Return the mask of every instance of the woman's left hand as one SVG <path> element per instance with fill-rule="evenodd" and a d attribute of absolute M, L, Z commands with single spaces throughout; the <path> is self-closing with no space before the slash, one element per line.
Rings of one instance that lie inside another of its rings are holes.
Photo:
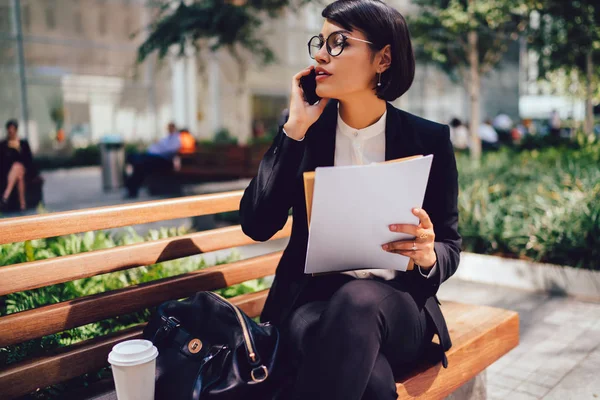
<path fill-rule="evenodd" d="M 382 246 L 383 250 L 393 253 L 400 254 L 409 257 L 418 265 L 424 269 L 432 268 L 438 259 L 434 249 L 435 236 L 433 223 L 425 210 L 417 208 L 412 210 L 414 215 L 418 217 L 420 221 L 420 225 L 400 224 L 394 224 L 389 227 L 390 231 L 406 233 L 416 237 L 412 240 L 404 240 L 387 243 Z"/>

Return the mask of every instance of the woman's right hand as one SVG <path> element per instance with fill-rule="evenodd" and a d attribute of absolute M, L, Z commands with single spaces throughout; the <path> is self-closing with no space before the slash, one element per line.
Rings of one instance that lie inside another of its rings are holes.
<path fill-rule="evenodd" d="M 309 67 L 301 71 L 293 77 L 291 92 L 291 97 L 288 121 L 285 123 L 284 128 L 288 136 L 296 140 L 301 140 L 305 135 L 310 126 L 316 122 L 321 115 L 329 99 L 321 99 L 318 103 L 311 105 L 303 99 L 303 91 L 300 85 L 300 78 L 309 74 L 314 69 L 314 65 Z"/>

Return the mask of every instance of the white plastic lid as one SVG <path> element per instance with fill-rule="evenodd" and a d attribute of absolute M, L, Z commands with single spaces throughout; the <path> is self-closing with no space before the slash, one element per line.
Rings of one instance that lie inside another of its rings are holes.
<path fill-rule="evenodd" d="M 124 366 L 132 366 L 141 364 L 154 360 L 158 355 L 158 351 L 151 341 L 139 339 L 134 340 L 130 340 L 119 343 L 114 346 L 108 357 L 108 360 L 111 365 Z"/>

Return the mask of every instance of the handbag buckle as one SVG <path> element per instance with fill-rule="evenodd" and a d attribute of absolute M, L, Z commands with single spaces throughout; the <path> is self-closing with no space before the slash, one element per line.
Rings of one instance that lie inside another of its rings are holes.
<path fill-rule="evenodd" d="M 175 317 L 171 316 L 167 317 L 167 318 L 163 316 L 162 318 L 165 323 L 165 325 L 163 328 L 164 330 L 169 331 L 178 327 L 181 325 L 180 321 Z"/>
<path fill-rule="evenodd" d="M 268 377 L 268 369 L 263 365 L 262 365 L 251 370 L 251 377 L 253 381 L 253 382 L 258 383 L 265 381 Z"/>

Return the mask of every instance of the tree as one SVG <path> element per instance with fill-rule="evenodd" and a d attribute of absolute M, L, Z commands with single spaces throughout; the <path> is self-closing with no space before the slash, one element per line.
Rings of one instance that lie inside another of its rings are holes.
<path fill-rule="evenodd" d="M 257 34 L 265 17 L 277 17 L 285 8 L 298 8 L 311 0 L 234 0 L 230 1 L 216 0 L 153 0 L 150 5 L 157 11 L 153 21 L 149 27 L 150 33 L 138 50 L 138 61 L 142 62 L 152 53 L 157 51 L 160 58 L 164 58 L 172 47 L 178 48 L 180 56 L 184 55 L 186 47 L 190 45 L 199 50 L 205 47 L 212 51 L 216 51 L 224 47 L 229 51 L 236 60 L 240 61 L 240 49 L 246 50 L 262 62 L 266 64 L 275 61 L 274 53 Z"/>
<path fill-rule="evenodd" d="M 154 14 L 148 29 L 148 35 L 138 49 L 138 62 L 142 62 L 151 54 L 157 52 L 160 60 L 168 55 L 183 57 L 195 47 L 201 70 L 208 52 L 216 52 L 221 49 L 226 50 L 235 61 L 233 67 L 237 69 L 237 77 L 235 85 L 236 97 L 241 106 L 248 90 L 247 79 L 248 65 L 252 60 L 264 65 L 276 62 L 276 55 L 269 47 L 261 30 L 262 24 L 270 18 L 279 17 L 286 9 L 295 10 L 312 0 L 149 0 Z M 238 113 L 236 135 L 244 135 L 248 127 L 244 124 L 243 107 L 235 107 Z"/>
<path fill-rule="evenodd" d="M 434 63 L 447 73 L 454 80 L 459 81 L 468 86 L 470 98 L 470 109 L 471 155 L 473 159 L 479 159 L 481 154 L 481 143 L 477 132 L 481 121 L 480 107 L 481 77 L 493 69 L 500 61 L 511 41 L 516 41 L 527 26 L 527 7 L 524 0 L 412 0 L 422 9 L 416 17 L 408 19 L 416 47 L 417 57 L 425 61 Z"/>
<path fill-rule="evenodd" d="M 529 40 L 532 49 L 538 53 L 538 68 L 540 77 L 552 81 L 556 72 L 563 71 L 569 76 L 573 77 L 585 90 L 584 96 L 586 104 L 586 113 L 584 129 L 588 134 L 593 132 L 594 121 L 592 100 L 598 89 L 598 78 L 600 74 L 600 3 L 596 0 L 578 0 L 574 1 L 556 0 L 542 0 L 535 4 L 536 15 L 535 22 L 531 24 L 529 31 L 530 35 Z"/>

